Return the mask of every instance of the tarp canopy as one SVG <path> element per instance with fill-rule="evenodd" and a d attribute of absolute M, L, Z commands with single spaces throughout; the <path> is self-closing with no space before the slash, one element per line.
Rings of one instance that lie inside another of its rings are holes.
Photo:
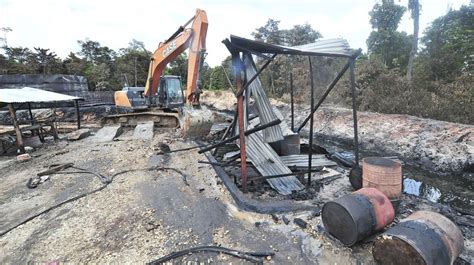
<path fill-rule="evenodd" d="M 29 87 L 24 87 L 20 89 L 0 89 L 0 103 L 24 103 L 31 102 L 29 103 L 52 102 L 57 102 L 79 100 L 83 98 L 81 98 L 62 94 L 43 90 Z"/>
<path fill-rule="evenodd" d="M 287 46 L 271 44 L 239 37 L 231 34 L 230 39 L 227 43 L 231 45 L 234 50 L 241 52 L 247 52 L 265 54 L 288 54 L 295 55 L 318 56 L 345 57 L 352 57 L 354 52 L 350 47 L 347 40 L 341 38 L 333 39 L 318 40 L 313 43 L 297 46 Z"/>

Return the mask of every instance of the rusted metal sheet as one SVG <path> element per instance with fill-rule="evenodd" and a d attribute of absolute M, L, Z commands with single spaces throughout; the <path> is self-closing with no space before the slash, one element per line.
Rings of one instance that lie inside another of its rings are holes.
<path fill-rule="evenodd" d="M 268 143 L 265 143 L 261 135 L 257 133 L 246 137 L 247 149 L 246 149 L 248 157 L 263 177 L 264 176 L 268 176 L 280 174 L 291 173 L 291 171 L 283 162 L 277 154 Z M 304 187 L 298 179 L 294 176 L 287 177 L 267 179 L 267 182 L 278 192 L 284 195 L 288 195 L 295 191 L 302 190 Z"/>
<path fill-rule="evenodd" d="M 264 124 L 269 122 L 278 118 L 274 112 L 269 100 L 263 88 L 261 83 L 260 78 L 257 77 L 249 86 L 249 90 L 250 94 L 255 100 L 256 105 L 260 122 Z M 278 141 L 283 140 L 283 134 L 280 126 L 273 126 L 263 130 L 263 135 L 265 142 L 269 143 Z M 244 62 L 246 74 L 248 76 L 254 76 L 257 72 L 255 65 L 252 58 L 250 54 L 244 54 Z"/>
<path fill-rule="evenodd" d="M 285 164 L 287 166 L 291 168 L 294 168 L 298 170 L 306 170 L 308 167 L 308 156 L 306 155 L 291 155 L 287 156 L 280 156 L 280 158 Z M 326 158 L 325 155 L 313 155 L 312 158 L 311 169 L 315 169 L 320 168 L 326 166 L 333 166 L 337 165 L 337 163 Z"/>

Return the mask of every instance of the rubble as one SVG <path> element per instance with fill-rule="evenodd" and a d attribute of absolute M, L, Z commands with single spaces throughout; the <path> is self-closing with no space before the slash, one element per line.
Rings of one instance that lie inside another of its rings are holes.
<path fill-rule="evenodd" d="M 23 154 L 16 156 L 16 160 L 19 162 L 23 162 L 27 161 L 31 159 L 31 155 L 27 153 Z"/>
<path fill-rule="evenodd" d="M 117 262 L 125 260 L 136 263 L 150 262 L 171 253 L 201 245 L 220 245 L 241 251 L 270 250 L 275 252 L 275 256 L 265 262 L 279 264 L 291 262 L 300 264 L 323 263 L 351 264 L 355 263 L 374 264 L 371 249 L 373 242 L 364 241 L 350 248 L 346 248 L 330 235 L 323 226 L 320 207 L 326 202 L 340 197 L 352 191 L 348 178 L 349 169 L 340 163 L 336 163 L 320 149 L 314 149 L 312 181 L 312 185 L 298 193 L 287 195 L 278 194 L 264 179 L 256 180 L 249 187 L 249 193 L 242 193 L 232 178 L 239 175 L 238 170 L 229 171 L 227 179 L 217 175 L 213 165 L 196 163 L 207 159 L 205 155 L 196 152 L 209 144 L 186 142 L 172 129 L 154 128 L 151 138 L 132 137 L 136 129 L 124 127 L 119 137 L 128 141 L 92 141 L 96 136 L 69 142 L 65 139 L 46 143 L 33 150 L 31 155 L 35 157 L 26 164 L 14 163 L 9 157 L 0 157 L 1 177 L 3 184 L 0 188 L 0 233 L 16 223 L 64 201 L 103 186 L 102 180 L 83 173 L 58 176 L 44 175 L 38 179 L 42 184 L 31 190 L 24 186 L 28 179 L 42 171 L 49 170 L 44 166 L 74 162 L 79 167 L 109 177 L 124 170 L 154 167 L 173 168 L 179 170 L 183 175 L 173 170 L 153 171 L 132 171 L 117 176 L 107 188 L 58 207 L 39 218 L 35 218 L 0 237 L 0 244 L 4 250 L 0 256 L 0 263 L 16 263 L 39 262 L 46 260 L 77 263 L 89 262 L 106 263 Z M 440 212 L 454 221 L 463 232 L 466 248 L 460 257 L 469 261 L 474 253 L 473 245 L 472 216 L 468 210 L 458 211 L 452 207 L 403 193 L 395 223 L 417 210 L 430 210 Z M 188 256 L 186 260 L 215 260 L 238 263 L 238 258 L 202 253 Z M 234 162 L 238 164 L 240 156 L 227 155 L 227 171 Z M 225 154 L 236 150 L 236 145 L 224 147 Z M 262 176 L 250 165 L 249 172 L 254 171 L 256 176 Z M 285 118 L 285 104 L 280 108 Z M 307 152 L 308 146 L 302 147 L 301 152 Z M 48 243 L 54 241 L 54 246 Z"/>
<path fill-rule="evenodd" d="M 67 135 L 67 140 L 71 141 L 75 141 L 83 139 L 91 135 L 91 129 L 87 128 L 81 128 L 83 129 L 76 130 L 72 132 Z"/>

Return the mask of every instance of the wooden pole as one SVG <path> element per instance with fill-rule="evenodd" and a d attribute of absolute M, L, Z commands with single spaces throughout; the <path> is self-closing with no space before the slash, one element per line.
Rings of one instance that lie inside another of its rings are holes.
<path fill-rule="evenodd" d="M 357 110 L 356 99 L 357 95 L 355 79 L 355 60 L 354 58 L 351 62 L 350 67 L 350 77 L 351 83 L 352 101 L 353 118 L 354 142 L 354 149 L 355 163 L 358 167 L 359 165 L 359 150 L 358 131 Z"/>
<path fill-rule="evenodd" d="M 237 103 L 238 121 L 240 140 L 241 169 L 241 176 L 243 191 L 245 194 L 247 191 L 247 173 L 246 152 L 245 134 L 244 117 L 245 113 L 244 112 L 244 93 L 245 87 L 242 87 L 241 76 L 241 68 L 240 59 L 238 54 L 233 54 L 233 62 L 235 75 L 235 79 L 237 95 Z"/>
<path fill-rule="evenodd" d="M 27 102 L 28 109 L 31 122 L 31 125 L 34 125 L 35 123 L 35 121 L 32 113 L 31 104 L 30 102 Z"/>
<path fill-rule="evenodd" d="M 75 101 L 75 105 L 77 120 L 77 129 L 80 129 L 81 127 L 81 119 L 79 105 L 77 98 Z"/>
<path fill-rule="evenodd" d="M 14 128 L 15 130 L 17 142 L 17 146 L 20 153 L 25 153 L 25 150 L 21 132 L 19 125 L 17 121 L 16 112 L 12 103 L 9 103 L 8 106 L 9 111 L 12 119 Z"/>
<path fill-rule="evenodd" d="M 308 166 L 308 174 L 307 187 L 311 187 L 311 177 L 312 173 L 311 172 L 312 166 L 312 162 L 313 142 L 313 125 L 314 115 L 312 112 L 310 118 L 309 140 L 309 145 Z M 308 56 L 310 73 L 311 95 L 310 103 L 311 107 L 311 111 L 314 107 L 314 92 L 315 88 L 314 87 L 313 74 L 313 70 L 310 56 Z"/>

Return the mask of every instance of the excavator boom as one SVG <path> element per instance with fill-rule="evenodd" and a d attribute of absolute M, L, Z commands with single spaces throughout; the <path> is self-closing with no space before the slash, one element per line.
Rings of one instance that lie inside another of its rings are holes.
<path fill-rule="evenodd" d="M 206 52 L 206 38 L 208 26 L 208 20 L 205 10 L 196 9 L 196 14 L 165 41 L 159 44 L 150 61 L 147 82 L 145 88 L 137 87 L 126 87 L 120 91 L 115 92 L 114 96 L 116 106 L 127 110 L 132 109 L 133 112 L 124 114 L 110 115 L 104 118 L 103 123 L 119 123 L 125 126 L 133 126 L 142 121 L 153 121 L 155 126 L 174 127 L 181 127 L 183 136 L 193 138 L 207 135 L 211 129 L 213 117 L 211 111 L 204 109 L 194 109 L 192 105 L 199 105 L 199 87 L 200 72 Z M 184 101 L 180 78 L 177 76 L 163 75 L 166 65 L 187 50 L 189 49 L 186 91 L 186 104 L 191 106 L 182 106 Z"/>
<path fill-rule="evenodd" d="M 148 97 L 153 97 L 157 92 L 159 81 L 167 64 L 189 48 L 188 65 L 186 92 L 186 104 L 198 104 L 197 90 L 200 67 L 203 58 L 202 54 L 206 51 L 206 39 L 208 24 L 207 14 L 204 10 L 197 9 L 194 17 L 183 26 L 182 26 L 167 40 L 159 45 L 158 49 L 154 53 L 151 59 L 147 82 L 144 94 Z M 190 28 L 185 28 L 191 21 L 193 22 Z"/>

